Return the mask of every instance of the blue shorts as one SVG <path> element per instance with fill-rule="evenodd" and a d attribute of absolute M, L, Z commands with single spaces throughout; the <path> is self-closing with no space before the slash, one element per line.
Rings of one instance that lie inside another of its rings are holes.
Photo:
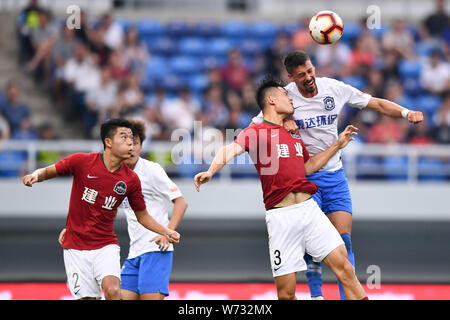
<path fill-rule="evenodd" d="M 169 280 L 172 267 L 173 255 L 173 251 L 159 252 L 161 251 L 155 251 L 153 252 L 148 252 L 132 259 L 126 259 L 121 272 L 121 288 L 141 294 L 146 293 L 160 293 L 169 296 Z"/>
<path fill-rule="evenodd" d="M 317 203 L 324 213 L 328 214 L 337 211 L 345 211 L 352 214 L 352 202 L 346 176 L 343 168 L 335 171 L 319 171 L 307 176 L 308 181 L 314 182 L 318 185 L 319 189 L 313 196 L 313 198 Z"/>

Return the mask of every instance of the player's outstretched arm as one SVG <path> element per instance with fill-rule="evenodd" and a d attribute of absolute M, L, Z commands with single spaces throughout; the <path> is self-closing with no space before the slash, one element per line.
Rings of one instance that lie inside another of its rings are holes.
<path fill-rule="evenodd" d="M 209 182 L 214 175 L 219 171 L 232 159 L 238 155 L 242 154 L 245 150 L 237 143 L 234 142 L 220 149 L 214 158 L 208 170 L 209 171 L 198 173 L 194 178 L 194 184 L 198 192 L 200 188 L 200 185 Z"/>
<path fill-rule="evenodd" d="M 44 168 L 36 169 L 33 173 L 23 176 L 22 180 L 24 185 L 27 186 L 31 187 L 34 183 L 54 178 L 54 177 L 58 176 L 58 174 L 55 165 L 51 165 L 49 166 Z"/>
<path fill-rule="evenodd" d="M 146 209 L 138 211 L 134 211 L 137 219 L 139 223 L 149 230 L 164 236 L 168 238 L 170 242 L 175 243 L 179 243 L 180 235 L 179 233 L 160 224 L 150 215 Z M 157 237 L 156 237 L 150 241 L 154 241 Z"/>
<path fill-rule="evenodd" d="M 377 98 L 372 97 L 367 105 L 367 107 L 382 114 L 392 117 L 403 117 L 407 119 L 411 123 L 418 123 L 422 122 L 424 118 L 422 112 L 418 111 L 413 111 L 403 107 L 391 101 L 385 99 Z"/>
<path fill-rule="evenodd" d="M 359 134 L 356 132 L 360 129 L 349 124 L 345 129 L 339 136 L 337 141 L 326 150 L 311 157 L 309 159 L 305 164 L 305 173 L 308 175 L 313 173 L 317 171 L 325 165 L 329 160 L 333 156 L 341 149 L 347 146 L 350 141 L 354 140 L 353 136 Z"/>

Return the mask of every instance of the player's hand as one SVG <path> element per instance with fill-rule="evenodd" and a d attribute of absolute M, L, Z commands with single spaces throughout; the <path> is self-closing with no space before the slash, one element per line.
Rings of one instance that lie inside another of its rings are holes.
<path fill-rule="evenodd" d="M 33 174 L 30 174 L 23 176 L 22 180 L 24 185 L 27 186 L 31 187 L 32 185 L 38 181 L 38 175 L 35 173 L 31 173 Z"/>
<path fill-rule="evenodd" d="M 59 242 L 61 246 L 62 244 L 63 243 L 66 232 L 66 228 L 65 228 L 63 229 L 62 229 L 60 233 L 58 238 L 58 242 Z"/>
<path fill-rule="evenodd" d="M 411 123 L 416 124 L 422 122 L 424 118 L 423 113 L 419 111 L 409 111 L 407 115 L 407 120 Z"/>
<path fill-rule="evenodd" d="M 202 173 L 198 173 L 194 178 L 194 184 L 197 191 L 199 193 L 200 185 L 208 182 L 211 180 L 212 176 L 209 172 L 200 172 Z"/>
<path fill-rule="evenodd" d="M 283 124 L 284 128 L 289 132 L 295 133 L 298 129 L 298 127 L 295 121 L 288 119 L 290 120 L 285 120 Z"/>
<path fill-rule="evenodd" d="M 356 127 L 352 125 L 348 125 L 343 132 L 339 135 L 338 140 L 339 148 L 341 149 L 347 146 L 349 142 L 354 140 L 353 136 L 358 134 L 357 131 L 360 130 Z"/>
<path fill-rule="evenodd" d="M 170 244 L 170 242 L 168 238 L 165 236 L 159 235 L 157 236 L 151 240 L 151 242 L 155 241 L 155 243 L 160 247 L 158 248 L 162 251 L 166 251 L 169 248 Z"/>
<path fill-rule="evenodd" d="M 173 230 L 169 229 L 167 229 L 168 231 L 166 235 L 167 239 L 172 243 L 179 243 L 180 238 L 180 234 L 177 232 Z"/>

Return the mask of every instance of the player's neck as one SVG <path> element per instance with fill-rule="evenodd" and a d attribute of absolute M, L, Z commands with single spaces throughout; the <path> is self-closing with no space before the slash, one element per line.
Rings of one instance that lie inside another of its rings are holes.
<path fill-rule="evenodd" d="M 107 149 L 102 153 L 102 157 L 103 163 L 105 167 L 109 172 L 113 172 L 117 170 L 121 167 L 123 159 L 117 157 L 113 155 L 109 149 Z"/>
<path fill-rule="evenodd" d="M 264 121 L 273 124 L 283 126 L 283 122 L 285 117 L 284 115 L 273 113 L 275 114 L 264 114 Z"/>

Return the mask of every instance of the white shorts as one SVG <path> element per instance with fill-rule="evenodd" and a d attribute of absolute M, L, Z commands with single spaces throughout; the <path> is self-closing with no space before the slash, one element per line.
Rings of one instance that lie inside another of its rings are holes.
<path fill-rule="evenodd" d="M 266 221 L 268 232 L 270 257 L 273 276 L 276 277 L 296 272 L 303 271 L 307 269 L 306 263 L 303 259 L 305 252 L 312 256 L 314 261 L 319 262 L 323 260 L 326 256 L 336 248 L 344 243 L 341 237 L 335 228 L 313 199 L 312 199 L 287 207 L 273 209 L 266 212 Z"/>
<path fill-rule="evenodd" d="M 120 248 L 117 244 L 112 244 L 95 250 L 86 250 L 64 249 L 64 261 L 67 277 L 68 285 L 72 295 L 76 299 L 87 297 L 94 297 L 101 300 L 102 279 L 106 276 L 116 276 L 120 281 Z"/>

